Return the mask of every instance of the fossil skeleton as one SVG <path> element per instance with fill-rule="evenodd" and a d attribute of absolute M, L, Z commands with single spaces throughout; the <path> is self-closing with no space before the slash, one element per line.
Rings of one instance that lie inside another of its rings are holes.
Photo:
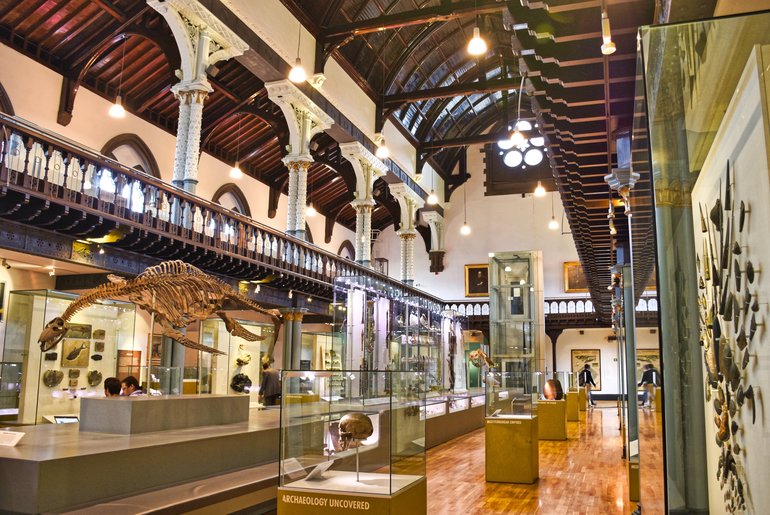
<path fill-rule="evenodd" d="M 192 265 L 177 260 L 164 262 L 148 268 L 133 280 L 112 275 L 108 276 L 110 282 L 87 291 L 78 299 L 70 304 L 62 315 L 51 320 L 44 328 L 39 338 L 40 349 L 44 352 L 50 350 L 64 337 L 71 319 L 75 314 L 99 300 L 124 296 L 142 309 L 154 315 L 156 322 L 160 325 L 162 334 L 171 338 L 188 348 L 216 354 L 224 354 L 216 349 L 198 343 L 186 337 L 180 330 L 195 321 L 203 320 L 213 315 L 219 316 L 224 322 L 229 333 L 249 341 L 259 341 L 265 338 L 247 330 L 223 310 L 224 304 L 229 301 L 240 307 L 268 315 L 272 318 L 277 332 L 282 320 L 277 312 L 263 308 L 222 281 L 206 274 Z M 272 347 L 267 355 L 272 356 Z"/>

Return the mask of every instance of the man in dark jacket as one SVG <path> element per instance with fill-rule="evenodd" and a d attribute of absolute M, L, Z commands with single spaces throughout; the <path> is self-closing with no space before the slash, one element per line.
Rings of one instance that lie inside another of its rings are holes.
<path fill-rule="evenodd" d="M 642 394 L 642 406 L 650 406 L 649 394 L 651 389 L 646 386 L 648 385 L 655 387 L 660 386 L 659 379 L 659 374 L 652 364 L 648 364 L 644 366 L 644 370 L 640 382 L 638 383 L 638 387 L 645 386 L 645 388 Z"/>
<path fill-rule="evenodd" d="M 259 392 L 259 397 L 264 406 L 272 406 L 276 405 L 281 392 L 280 379 L 279 372 L 271 367 L 269 363 L 263 363 L 263 369 L 262 380 Z"/>
<path fill-rule="evenodd" d="M 578 378 L 579 382 L 579 385 L 586 387 L 587 396 L 591 406 L 595 406 L 596 405 L 592 397 L 592 387 L 596 387 L 596 383 L 594 382 L 590 368 L 590 364 L 585 364 L 584 369 L 580 373 Z"/>

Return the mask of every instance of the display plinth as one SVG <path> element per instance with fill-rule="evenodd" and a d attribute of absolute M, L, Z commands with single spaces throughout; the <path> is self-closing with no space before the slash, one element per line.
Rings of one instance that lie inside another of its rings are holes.
<path fill-rule="evenodd" d="M 91 398 L 85 397 L 81 399 L 81 411 L 80 430 L 84 431 L 117 434 L 133 434 L 149 432 L 185 429 L 204 426 L 213 426 L 249 422 L 249 397 L 244 395 L 192 395 L 190 396 L 171 396 L 153 397 L 145 396 L 114 398 Z"/>
<path fill-rule="evenodd" d="M 637 456 L 628 463 L 629 491 L 629 500 L 637 503 L 640 499 L 640 465 Z"/>
<path fill-rule="evenodd" d="M 579 421 L 579 394 L 577 390 L 573 391 L 568 391 L 566 394 L 566 399 L 567 421 Z"/>
<path fill-rule="evenodd" d="M 659 387 L 655 389 L 654 401 L 655 403 L 654 408 L 655 412 L 662 412 L 662 391 Z"/>
<path fill-rule="evenodd" d="M 362 513 L 382 515 L 406 514 L 427 514 L 427 490 L 425 476 L 403 476 L 406 486 L 391 494 L 379 494 L 362 491 L 353 493 L 338 493 L 338 489 L 343 490 L 376 490 L 379 481 L 385 481 L 385 486 L 381 489 L 386 492 L 390 490 L 390 481 L 398 481 L 400 477 L 381 474 L 363 473 L 359 481 L 355 482 L 355 475 L 344 475 L 326 471 L 324 480 L 318 481 L 306 480 L 307 488 L 287 487 L 278 487 L 277 510 L 280 515 L 288 515 L 312 513 L 318 515 L 338 515 L 342 513 Z"/>
<path fill-rule="evenodd" d="M 539 418 L 538 429 L 538 435 L 541 440 L 567 440 L 567 429 L 566 400 L 543 400 L 539 401 L 537 409 Z"/>
<path fill-rule="evenodd" d="M 538 416 L 507 416 L 505 417 L 487 417 L 485 421 L 485 431 L 486 481 L 491 482 L 516 483 L 532 484 L 539 478 L 538 436 Z"/>
<path fill-rule="evenodd" d="M 578 390 L 578 402 L 579 410 L 582 411 L 586 411 L 587 409 L 587 396 L 585 387 L 580 387 Z"/>

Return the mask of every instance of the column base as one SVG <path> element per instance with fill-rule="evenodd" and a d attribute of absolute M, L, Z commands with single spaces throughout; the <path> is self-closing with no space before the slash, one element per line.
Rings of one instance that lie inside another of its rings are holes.
<path fill-rule="evenodd" d="M 372 268 L 371 260 L 360 260 L 362 261 L 357 260 L 356 263 L 366 267 Z"/>
<path fill-rule="evenodd" d="M 181 187 L 183 190 L 189 193 L 195 193 L 196 187 L 198 183 L 198 181 L 194 179 L 185 179 L 181 182 L 183 183 Z"/>
<path fill-rule="evenodd" d="M 410 279 L 406 280 L 402 280 L 401 282 L 410 286 L 412 286 L 414 284 L 414 280 L 413 279 Z"/>

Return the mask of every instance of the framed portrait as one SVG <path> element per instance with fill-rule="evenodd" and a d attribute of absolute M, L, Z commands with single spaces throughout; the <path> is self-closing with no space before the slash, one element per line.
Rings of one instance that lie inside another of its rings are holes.
<path fill-rule="evenodd" d="M 82 368 L 87 367 L 89 362 L 90 346 L 90 341 L 64 339 L 63 343 L 61 359 L 61 367 Z"/>
<path fill-rule="evenodd" d="M 563 268 L 564 278 L 564 291 L 567 293 L 572 293 L 589 292 L 587 280 L 580 262 L 564 262 Z"/>
<path fill-rule="evenodd" d="M 591 373 L 596 386 L 593 390 L 598 391 L 602 390 L 601 375 L 601 355 L 599 349 L 572 349 L 571 354 L 572 372 L 576 374 L 583 370 L 586 364 L 589 364 Z"/>
<path fill-rule="evenodd" d="M 465 297 L 485 297 L 489 296 L 489 271 L 488 264 L 470 264 L 465 266 Z"/>
<path fill-rule="evenodd" d="M 90 339 L 92 336 L 92 326 L 89 324 L 69 324 L 69 325 L 65 334 L 65 337 L 70 338 L 75 338 Z"/>
<path fill-rule="evenodd" d="M 660 373 L 660 353 L 659 349 L 637 349 L 636 354 L 637 382 L 641 379 L 644 366 L 651 364 Z"/>

